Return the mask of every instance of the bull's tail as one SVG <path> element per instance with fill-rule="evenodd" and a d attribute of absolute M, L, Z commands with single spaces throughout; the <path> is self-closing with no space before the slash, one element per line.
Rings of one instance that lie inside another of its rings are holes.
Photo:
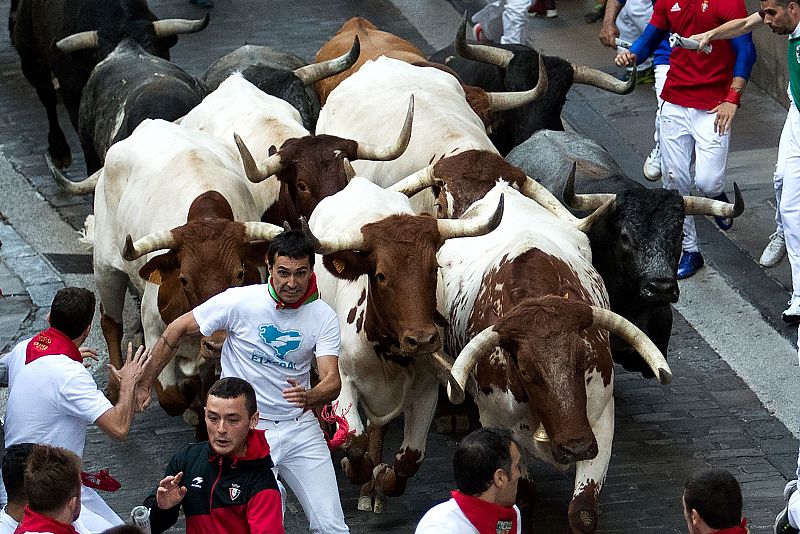
<path fill-rule="evenodd" d="M 74 182 L 68 178 L 56 167 L 48 156 L 45 156 L 46 162 L 55 181 L 60 187 L 69 193 L 76 195 L 89 194 L 94 192 L 102 169 L 97 171 L 87 178 L 79 182 Z"/>
<path fill-rule="evenodd" d="M 80 236 L 79 242 L 85 245 L 89 249 L 93 249 L 95 242 L 95 216 L 90 214 L 86 218 L 83 229 L 79 231 Z"/>

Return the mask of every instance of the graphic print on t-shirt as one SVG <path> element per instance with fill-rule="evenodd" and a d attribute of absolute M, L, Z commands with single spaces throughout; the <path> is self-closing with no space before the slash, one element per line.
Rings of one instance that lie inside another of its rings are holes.
<path fill-rule="evenodd" d="M 263 324 L 259 326 L 259 334 L 264 343 L 274 350 L 274 357 L 256 350 L 253 355 L 253 361 L 263 364 L 268 363 L 272 363 L 292 369 L 296 368 L 292 361 L 286 361 L 286 356 L 291 352 L 298 350 L 301 346 L 303 337 L 300 331 L 296 330 L 282 330 L 272 324 Z"/>

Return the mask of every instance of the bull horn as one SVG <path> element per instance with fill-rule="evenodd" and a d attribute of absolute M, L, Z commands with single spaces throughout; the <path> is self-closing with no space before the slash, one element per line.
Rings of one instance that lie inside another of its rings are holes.
<path fill-rule="evenodd" d="M 246 176 L 253 183 L 259 183 L 276 174 L 282 170 L 283 166 L 281 163 L 279 154 L 270 155 L 261 167 L 257 165 L 251 153 L 244 142 L 238 134 L 234 133 L 234 139 L 241 157 Z"/>
<path fill-rule="evenodd" d="M 123 258 L 128 261 L 133 261 L 147 254 L 158 250 L 175 248 L 177 242 L 170 229 L 149 234 L 133 242 L 132 238 L 130 234 L 126 236 L 124 248 L 122 252 Z"/>
<path fill-rule="evenodd" d="M 454 47 L 457 55 L 466 59 L 487 63 L 505 69 L 514 57 L 514 53 L 512 51 L 497 47 L 475 44 L 467 44 L 466 39 L 467 15 L 465 12 L 455 38 Z"/>
<path fill-rule="evenodd" d="M 448 381 L 448 396 L 451 402 L 455 404 L 460 404 L 464 399 L 464 391 L 467 387 L 467 382 L 471 373 L 482 357 L 495 349 L 500 344 L 500 334 L 493 329 L 493 327 L 488 327 L 474 337 L 461 351 L 453 365 L 451 373 L 453 377 L 453 381 L 458 385 L 458 388 L 451 386 L 451 381 Z"/>
<path fill-rule="evenodd" d="M 426 189 L 433 186 L 442 184 L 442 181 L 435 177 L 434 169 L 434 165 L 429 165 L 396 183 L 389 188 L 391 191 L 403 193 L 409 198 Z"/>
<path fill-rule="evenodd" d="M 294 74 L 307 86 L 323 79 L 340 73 L 352 67 L 358 59 L 360 52 L 360 44 L 359 37 L 355 36 L 353 44 L 349 52 L 336 58 L 329 60 L 304 66 L 294 70 Z"/>
<path fill-rule="evenodd" d="M 463 402 L 465 395 L 465 389 L 455 378 L 452 372 L 454 363 L 452 358 L 440 351 L 430 354 L 430 363 L 433 369 L 435 375 L 443 386 L 446 386 L 448 393 L 451 400 L 455 398 L 460 400 L 453 402 L 458 403 Z"/>
<path fill-rule="evenodd" d="M 207 13 L 203 19 L 171 19 L 157 20 L 152 23 L 154 32 L 157 38 L 162 38 L 184 34 L 189 34 L 198 32 L 206 28 L 211 17 Z"/>
<path fill-rule="evenodd" d="M 99 37 L 97 30 L 93 30 L 76 33 L 63 38 L 56 42 L 55 46 L 61 53 L 69 53 L 84 50 L 95 49 L 98 47 Z"/>
<path fill-rule="evenodd" d="M 345 250 L 361 250 L 364 246 L 364 240 L 360 231 L 341 233 L 331 237 L 318 239 L 312 232 L 309 227 L 305 217 L 300 217 L 300 221 L 302 229 L 305 235 L 310 241 L 316 253 L 323 255 Z"/>
<path fill-rule="evenodd" d="M 562 196 L 566 205 L 575 209 L 582 210 L 596 210 L 608 203 L 616 199 L 616 195 L 608 193 L 575 194 L 574 189 L 574 174 L 575 164 L 573 164 L 573 170 L 570 175 L 570 179 L 567 180 Z"/>
<path fill-rule="evenodd" d="M 673 376 L 669 365 L 661 352 L 642 330 L 623 317 L 609 310 L 591 305 L 594 326 L 605 329 L 621 338 L 631 345 L 642 357 L 659 380 L 661 384 L 670 384 Z"/>
<path fill-rule="evenodd" d="M 56 183 L 64 190 L 71 194 L 80 195 L 93 193 L 98 182 L 102 169 L 97 171 L 87 178 L 79 182 L 74 182 L 66 177 L 54 164 L 49 156 L 45 156 L 48 167 Z"/>
<path fill-rule="evenodd" d="M 745 207 L 742 195 L 737 183 L 734 182 L 734 187 L 735 201 L 733 204 L 707 198 L 691 196 L 684 196 L 685 215 L 713 215 L 719 217 L 733 218 L 737 217 L 743 213 Z"/>
<path fill-rule="evenodd" d="M 539 55 L 539 77 L 536 86 L 528 91 L 512 92 L 487 92 L 491 112 L 500 112 L 518 108 L 528 104 L 537 100 L 543 96 L 547 90 L 548 86 L 548 76 L 544 64 L 543 56 Z"/>
<path fill-rule="evenodd" d="M 594 86 L 616 94 L 626 95 L 632 92 L 636 85 L 637 72 L 634 68 L 627 82 L 620 80 L 611 75 L 587 66 L 573 64 L 573 83 L 577 83 Z"/>
<path fill-rule="evenodd" d="M 474 237 L 484 235 L 492 231 L 497 228 L 501 222 L 504 210 L 504 194 L 501 194 L 497 207 L 493 214 L 487 220 L 463 219 L 450 220 L 448 219 L 441 219 L 437 220 L 441 241 L 452 238 L 467 237 Z"/>
<path fill-rule="evenodd" d="M 347 183 L 348 183 L 356 176 L 356 172 L 349 160 L 346 156 L 342 161 Z"/>
<path fill-rule="evenodd" d="M 402 129 L 394 145 L 388 146 L 379 146 L 361 142 L 358 143 L 357 154 L 357 159 L 362 159 L 376 161 L 386 161 L 398 158 L 406 149 L 410 141 L 414 111 L 414 95 L 412 94 L 409 100 L 408 109 Z"/>
<path fill-rule="evenodd" d="M 270 241 L 276 237 L 284 231 L 284 228 L 273 224 L 261 222 L 244 222 L 245 234 L 247 242 L 258 241 Z"/>

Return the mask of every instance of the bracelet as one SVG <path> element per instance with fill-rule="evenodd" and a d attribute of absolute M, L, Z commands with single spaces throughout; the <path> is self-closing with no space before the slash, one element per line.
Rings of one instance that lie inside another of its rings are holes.
<path fill-rule="evenodd" d="M 727 95 L 723 100 L 723 102 L 734 103 L 738 108 L 741 104 L 740 99 L 741 101 L 741 92 L 738 91 L 732 88 L 730 88 Z"/>

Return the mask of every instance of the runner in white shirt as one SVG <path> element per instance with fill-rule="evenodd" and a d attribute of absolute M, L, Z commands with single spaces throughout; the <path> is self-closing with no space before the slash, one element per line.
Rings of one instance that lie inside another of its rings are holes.
<path fill-rule="evenodd" d="M 454 454 L 453 465 L 454 476 L 458 490 L 453 492 L 450 500 L 434 507 L 425 514 L 416 529 L 415 534 L 522 534 L 520 510 L 515 505 L 519 478 L 525 475 L 519 448 L 507 429 L 483 428 L 470 433 L 462 440 Z"/>
<path fill-rule="evenodd" d="M 210 335 L 219 330 L 227 330 L 227 337 L 221 353 L 222 377 L 234 376 L 247 380 L 256 390 L 260 420 L 257 428 L 265 430 L 276 471 L 295 493 L 309 520 L 311 532 L 328 534 L 347 533 L 331 458 L 324 436 L 312 409 L 323 405 L 337 398 L 341 386 L 338 364 L 340 338 L 339 323 L 334 311 L 319 298 L 313 272 L 314 250 L 301 231 L 294 230 L 282 233 L 271 242 L 267 256 L 270 277 L 267 284 L 232 288 L 214 297 L 171 323 L 154 347 L 142 381 L 148 392 L 138 397 L 141 402 L 147 397 L 156 378 L 172 357 L 183 335 Z M 311 388 L 309 370 L 314 361 L 321 381 Z"/>
<path fill-rule="evenodd" d="M 94 311 L 95 298 L 92 292 L 79 288 L 65 288 L 58 291 L 53 301 L 48 319 L 51 327 L 33 337 L 18 344 L 6 358 L 21 359 L 25 364 L 12 372 L 5 427 L 5 446 L 21 443 L 41 443 L 65 448 L 82 457 L 84 449 L 87 424 L 95 423 L 107 435 L 116 440 L 123 440 L 127 437 L 135 410 L 135 388 L 148 354 L 141 346 L 132 357 L 132 346 L 128 347 L 128 358 L 121 370 L 109 369 L 121 383 L 120 401 L 114 407 L 98 389 L 91 374 L 83 365 L 84 353 L 78 348 L 88 336 Z M 112 526 L 122 524 L 121 520 L 93 489 L 83 485 L 81 499 L 82 506 L 80 519 L 88 532 L 101 532 Z"/>

